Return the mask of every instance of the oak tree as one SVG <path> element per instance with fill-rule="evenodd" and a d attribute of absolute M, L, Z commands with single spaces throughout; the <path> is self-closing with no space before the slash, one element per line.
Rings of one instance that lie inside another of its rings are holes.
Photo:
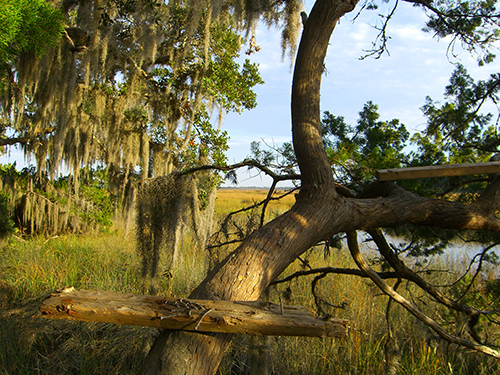
<path fill-rule="evenodd" d="M 96 170 L 106 170 L 104 181 L 111 197 L 115 197 L 116 216 L 132 217 L 137 181 L 206 163 L 224 164 L 228 135 L 221 128 L 221 121 L 227 111 L 239 112 L 256 106 L 255 85 L 262 83 L 257 66 L 248 59 L 241 63 L 236 61 L 243 47 L 243 39 L 235 31 L 239 21 L 225 9 L 218 9 L 214 15 L 202 5 L 145 0 L 115 1 L 68 1 L 52 2 L 2 2 L 2 30 L 0 107 L 1 127 L 0 146 L 16 145 L 22 149 L 26 157 L 36 162 L 35 190 L 14 199 L 22 203 L 23 220 L 20 224 L 38 232 L 79 231 L 84 228 L 66 214 L 74 208 L 85 216 L 88 209 L 77 207 L 88 198 L 80 185 L 89 180 Z M 208 172 L 195 181 L 190 180 L 177 188 L 189 196 L 184 201 L 182 213 L 192 208 L 195 223 L 211 216 L 210 207 L 218 181 L 217 177 Z M 47 179 L 56 179 L 61 171 L 68 172 L 67 187 L 58 200 L 47 196 Z M 204 224 L 196 236 L 203 242 Z M 177 227 L 181 218 L 177 215 L 173 218 Z M 190 206 L 189 200 L 201 200 Z M 12 188 L 13 195 L 19 189 Z"/>

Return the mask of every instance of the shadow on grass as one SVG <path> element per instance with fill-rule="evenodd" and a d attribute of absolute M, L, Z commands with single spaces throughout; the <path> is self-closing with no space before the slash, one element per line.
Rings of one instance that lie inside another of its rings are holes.
<path fill-rule="evenodd" d="M 42 300 L 34 300 L 21 304 L 9 300 L 10 291 L 6 286 L 0 286 L 0 374 L 80 374 L 136 374 L 151 346 L 158 331 L 156 329 L 131 326 L 122 326 L 104 323 L 88 323 L 63 320 L 50 320 L 43 318 L 38 310 Z"/>

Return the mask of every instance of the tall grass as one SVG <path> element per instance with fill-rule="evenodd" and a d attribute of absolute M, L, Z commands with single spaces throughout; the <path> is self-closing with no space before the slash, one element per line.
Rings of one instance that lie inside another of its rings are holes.
<path fill-rule="evenodd" d="M 71 236 L 23 240 L 12 237 L 0 251 L 0 374 L 133 374 L 138 371 L 157 334 L 155 329 L 99 323 L 44 320 L 38 311 L 41 301 L 53 291 L 68 286 L 75 288 L 140 293 L 148 289 L 140 275 L 140 260 L 135 251 L 133 237 L 116 232 L 89 236 Z M 336 317 L 350 320 L 349 336 L 345 339 L 317 338 L 236 336 L 219 369 L 219 374 L 380 374 L 385 374 L 385 348 L 388 336 L 388 328 L 385 314 L 388 298 L 380 293 L 369 280 L 352 276 L 330 275 L 317 282 L 317 296 L 338 307 L 329 307 L 323 303 L 324 310 Z M 500 370 L 496 360 L 443 342 L 399 306 L 393 305 L 389 316 L 394 339 L 388 343 L 399 349 L 399 374 L 496 374 Z M 195 249 L 193 240 L 188 236 L 183 244 L 182 255 L 177 268 L 161 278 L 159 286 L 162 294 L 184 298 L 201 281 L 207 271 L 207 252 Z M 286 303 L 306 306 L 316 310 L 311 291 L 312 275 L 270 287 L 265 298 L 275 302 L 286 299 Z M 446 325 L 447 330 L 456 333 L 463 329 L 460 318 L 438 307 L 410 284 L 402 283 L 398 289 L 427 313 Z M 265 197 L 265 192 L 223 190 L 219 193 L 217 211 L 218 217 Z M 336 250 L 328 257 L 319 247 L 302 256 L 313 266 L 355 267 L 346 250 Z M 466 262 L 454 259 L 446 263 L 435 262 L 432 267 L 462 271 Z M 275 215 L 285 210 L 294 202 L 291 196 L 281 205 L 275 203 L 269 208 Z M 433 284 L 443 284 L 456 277 L 447 272 L 435 273 Z M 481 320 L 483 332 L 492 340 L 500 334 L 496 328 Z M 284 272 L 285 276 L 302 269 L 305 265 L 297 260 Z"/>
<path fill-rule="evenodd" d="M 77 288 L 139 293 L 142 289 L 139 262 L 130 240 L 119 234 L 91 236 L 69 236 L 53 238 L 34 238 L 26 241 L 12 237 L 0 252 L 0 374 L 135 374 L 154 337 L 155 330 L 136 327 L 124 327 L 101 323 L 76 323 L 68 321 L 49 321 L 42 318 L 38 310 L 42 300 L 57 289 L 72 286 Z"/>

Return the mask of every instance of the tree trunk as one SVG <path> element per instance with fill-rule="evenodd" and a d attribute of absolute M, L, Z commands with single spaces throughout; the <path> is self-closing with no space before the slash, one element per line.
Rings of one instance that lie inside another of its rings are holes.
<path fill-rule="evenodd" d="M 321 137 L 319 92 L 324 60 L 331 34 L 340 17 L 354 8 L 356 2 L 328 1 L 318 0 L 311 12 L 300 43 L 294 77 L 292 103 L 292 116 L 294 143 L 303 177 L 302 190 L 295 205 L 291 210 L 252 234 L 239 248 L 218 265 L 192 293 L 189 297 L 202 299 L 257 300 L 270 283 L 299 255 L 321 240 L 331 225 L 331 218 L 338 205 L 331 205 L 337 198 L 330 166 L 323 147 Z M 231 334 L 204 334 L 163 331 L 157 339 L 142 368 L 141 374 L 196 374 L 205 375 L 214 374 L 231 339 Z"/>
<path fill-rule="evenodd" d="M 290 210 L 255 232 L 237 249 L 218 265 L 190 295 L 192 299 L 233 300 L 257 300 L 270 283 L 298 256 L 321 240 L 341 232 L 411 223 L 461 229 L 483 229 L 500 231 L 500 225 L 494 214 L 492 207 L 498 205 L 500 182 L 493 182 L 477 203 L 469 206 L 457 203 L 422 198 L 407 192 L 391 183 L 382 183 L 371 187 L 361 199 L 346 199 L 337 195 L 329 162 L 323 147 L 320 123 L 320 83 L 324 68 L 323 63 L 331 34 L 340 17 L 354 9 L 357 1 L 327 0 L 317 0 L 305 25 L 296 60 L 292 91 L 292 127 L 294 148 L 301 171 L 302 187 L 295 204 Z M 228 334 L 205 334 L 171 331 L 163 331 L 156 341 L 141 370 L 141 375 L 174 374 L 196 374 L 205 375 L 215 373 L 232 336 Z"/>

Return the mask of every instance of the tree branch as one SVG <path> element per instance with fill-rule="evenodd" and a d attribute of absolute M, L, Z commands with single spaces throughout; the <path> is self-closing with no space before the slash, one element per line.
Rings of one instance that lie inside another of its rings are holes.
<path fill-rule="evenodd" d="M 482 311 L 475 308 L 459 302 L 466 294 L 480 270 L 483 257 L 485 253 L 498 244 L 495 243 L 485 248 L 481 254 L 481 261 L 476 272 L 461 298 L 456 301 L 454 301 L 445 296 L 432 285 L 431 285 L 405 265 L 392 250 L 385 239 L 380 229 L 367 231 L 372 237 L 376 244 L 380 252 L 389 263 L 394 270 L 403 278 L 413 282 L 430 295 L 438 302 L 449 308 L 463 313 L 468 316 L 468 331 L 471 336 L 477 343 L 482 344 L 482 341 L 474 329 L 475 324 L 477 323 L 480 315 L 498 314 L 500 311 L 496 310 L 490 311 Z"/>
<path fill-rule="evenodd" d="M 231 171 L 243 167 L 253 167 L 258 169 L 270 176 L 274 180 L 278 182 L 290 180 L 300 180 L 302 176 L 298 174 L 282 175 L 277 174 L 267 167 L 252 159 L 246 159 L 242 162 L 226 166 L 218 165 L 207 165 L 199 166 L 183 170 L 184 171 L 179 172 L 180 174 L 185 175 L 191 174 L 200 171 L 212 170 L 225 171 Z"/>
<path fill-rule="evenodd" d="M 334 274 L 351 275 L 365 278 L 369 277 L 366 273 L 359 269 L 346 268 L 328 267 L 324 267 L 301 271 L 298 271 L 282 279 L 276 280 L 270 283 L 270 285 L 276 285 L 287 282 L 299 277 L 317 274 Z M 397 278 L 400 276 L 395 272 L 381 272 L 377 274 L 383 279 Z"/>
<path fill-rule="evenodd" d="M 431 226 L 450 229 L 473 230 L 486 230 L 500 232 L 500 222 L 494 215 L 495 211 L 499 204 L 500 195 L 497 191 L 500 187 L 500 179 L 487 186 L 480 197 L 473 204 L 465 204 L 439 199 L 426 198 L 407 191 L 392 182 L 375 182 L 369 185 L 359 197 L 372 199 L 357 199 L 347 200 L 353 205 L 352 210 L 357 210 L 359 214 L 354 216 L 358 219 L 350 222 L 358 222 L 355 228 L 364 230 L 380 227 L 392 227 L 403 224 L 412 224 L 426 226 Z M 344 231 L 352 230 L 355 226 L 351 226 Z"/>
<path fill-rule="evenodd" d="M 373 229 L 366 231 L 370 234 L 382 255 L 396 272 L 398 274 L 403 278 L 413 282 L 432 296 L 435 300 L 451 309 L 462 312 L 468 315 L 470 315 L 478 312 L 479 311 L 466 305 L 453 301 L 445 296 L 433 286 L 428 283 L 404 264 L 390 247 L 380 229 Z"/>
<path fill-rule="evenodd" d="M 40 135 L 44 135 L 52 133 L 55 129 L 56 128 L 47 128 L 49 129 L 41 130 L 33 134 L 19 137 L 1 138 L 0 139 L 0 147 L 3 146 L 12 146 L 18 144 L 20 144 L 25 145 L 34 140 L 36 136 Z"/>
<path fill-rule="evenodd" d="M 376 272 L 371 269 L 362 256 L 359 249 L 357 237 L 357 233 L 353 231 L 347 232 L 348 246 L 354 260 L 360 269 L 367 273 L 372 281 L 386 294 L 402 306 L 419 320 L 432 329 L 441 337 L 451 343 L 454 343 L 500 359 L 500 353 L 494 349 L 484 345 L 479 345 L 464 339 L 452 335 L 447 332 L 435 321 L 423 313 L 409 301 L 399 294 L 392 288 L 387 285 L 377 274 Z"/>

